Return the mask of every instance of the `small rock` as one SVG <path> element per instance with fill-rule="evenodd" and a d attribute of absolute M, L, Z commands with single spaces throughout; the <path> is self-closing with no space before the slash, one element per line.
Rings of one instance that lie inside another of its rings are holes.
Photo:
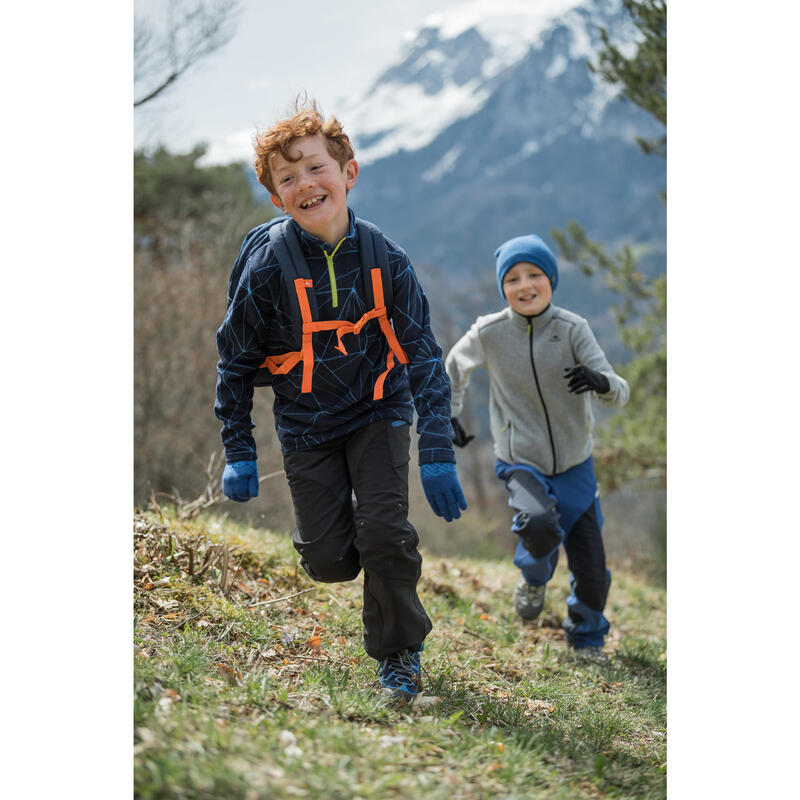
<path fill-rule="evenodd" d="M 278 734 L 278 742 L 282 745 L 287 746 L 296 745 L 297 739 L 294 733 L 288 730 L 283 729 Z"/>

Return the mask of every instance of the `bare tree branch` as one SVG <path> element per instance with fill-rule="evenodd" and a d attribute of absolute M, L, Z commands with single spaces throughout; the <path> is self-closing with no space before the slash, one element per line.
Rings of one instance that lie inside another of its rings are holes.
<path fill-rule="evenodd" d="M 229 42 L 233 35 L 240 10 L 239 0 L 169 0 L 166 30 L 160 32 L 147 20 L 136 16 L 134 23 L 134 83 L 147 87 L 141 97 L 134 102 L 134 108 L 143 105 L 161 94 L 197 62 L 219 49 Z"/>
<path fill-rule="evenodd" d="M 162 493 L 153 493 L 153 502 L 156 495 L 164 495 L 173 500 L 178 512 L 178 519 L 183 520 L 192 519 L 202 512 L 228 500 L 221 492 L 221 475 L 217 474 L 219 465 L 224 463 L 223 459 L 218 460 L 219 453 L 212 452 L 205 470 L 208 481 L 205 489 L 196 499 L 188 503 L 184 503 L 179 496 Z M 260 483 L 271 478 L 285 474 L 284 470 L 276 470 L 258 478 Z"/>

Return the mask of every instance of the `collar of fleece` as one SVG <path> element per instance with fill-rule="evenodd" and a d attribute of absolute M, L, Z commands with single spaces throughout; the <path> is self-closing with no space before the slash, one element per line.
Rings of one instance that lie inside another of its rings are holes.
<path fill-rule="evenodd" d="M 539 314 L 534 316 L 530 316 L 522 315 L 516 312 L 508 306 L 508 313 L 514 325 L 521 329 L 527 330 L 528 326 L 531 325 L 535 333 L 548 324 L 552 318 L 555 312 L 555 308 L 551 302 L 546 309 Z"/>

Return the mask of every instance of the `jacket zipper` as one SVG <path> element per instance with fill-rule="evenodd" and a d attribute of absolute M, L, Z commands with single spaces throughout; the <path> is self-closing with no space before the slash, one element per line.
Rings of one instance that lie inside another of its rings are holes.
<path fill-rule="evenodd" d="M 549 415 L 544 400 L 539 382 L 533 355 L 533 328 L 529 319 L 528 323 L 529 343 L 529 355 L 536 386 L 545 415 L 551 448 L 553 463 L 553 475 L 557 474 L 556 454 L 551 424 L 549 419 Z"/>
<path fill-rule="evenodd" d="M 332 298 L 332 305 L 334 308 L 338 307 L 338 291 L 336 282 L 336 278 L 334 270 L 333 259 L 340 246 L 344 242 L 346 237 L 344 237 L 336 246 L 329 255 L 327 251 L 323 246 L 322 250 L 327 262 Z"/>

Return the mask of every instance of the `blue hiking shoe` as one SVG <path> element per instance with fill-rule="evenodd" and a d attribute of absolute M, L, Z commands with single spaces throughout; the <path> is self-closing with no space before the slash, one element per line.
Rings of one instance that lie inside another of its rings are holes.
<path fill-rule="evenodd" d="M 403 702 L 408 702 L 414 699 L 422 690 L 420 655 L 424 646 L 420 645 L 419 649 L 415 651 L 407 649 L 391 654 L 378 662 L 378 669 L 381 688 L 380 692 L 383 697 Z"/>

